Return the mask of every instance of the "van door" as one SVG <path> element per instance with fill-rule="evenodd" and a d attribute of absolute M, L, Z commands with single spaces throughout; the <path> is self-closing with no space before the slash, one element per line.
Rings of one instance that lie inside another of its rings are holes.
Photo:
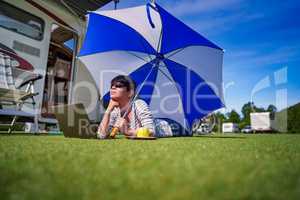
<path fill-rule="evenodd" d="M 42 105 L 42 117 L 47 118 L 56 118 L 50 110 L 52 106 L 63 104 L 67 104 L 69 101 L 69 95 L 73 69 L 76 52 L 76 48 L 77 40 L 78 36 L 74 32 L 56 24 L 52 24 L 51 35 L 46 73 L 44 91 Z"/>

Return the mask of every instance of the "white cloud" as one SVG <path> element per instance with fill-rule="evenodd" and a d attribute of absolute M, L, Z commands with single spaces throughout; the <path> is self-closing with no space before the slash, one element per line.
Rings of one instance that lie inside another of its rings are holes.
<path fill-rule="evenodd" d="M 181 0 L 179 1 L 173 1 L 165 3 L 166 9 L 178 17 L 186 15 L 190 15 L 197 14 L 201 13 L 214 12 L 222 10 L 227 10 L 232 9 L 237 6 L 238 8 L 244 0 L 191 0 L 187 1 L 185 0 Z"/>
<path fill-rule="evenodd" d="M 264 66 L 274 64 L 278 64 L 292 61 L 294 59 L 298 59 L 297 55 L 299 47 L 300 46 L 296 45 L 294 46 L 289 46 L 279 47 L 272 50 L 268 52 L 262 53 L 260 48 L 264 49 L 262 48 L 264 47 L 257 47 L 257 50 L 233 50 L 228 52 L 231 52 L 226 55 L 225 53 L 225 63 L 227 63 L 234 68 L 238 66 L 250 67 L 251 68 Z M 236 66 L 232 66 L 233 63 Z"/>
<path fill-rule="evenodd" d="M 257 14 L 248 14 L 244 13 L 240 12 L 242 13 L 235 13 L 228 15 L 217 17 L 211 17 L 207 18 L 197 19 L 197 21 L 187 21 L 186 23 L 193 28 L 201 32 L 210 33 L 208 34 L 212 35 L 224 32 L 224 31 L 229 30 L 233 27 L 239 24 L 254 20 L 263 17 L 263 15 Z"/>
<path fill-rule="evenodd" d="M 230 30 L 239 24 L 262 18 L 264 15 L 260 13 L 249 13 L 246 8 L 249 4 L 244 0 L 191 0 L 187 1 L 181 0 L 179 1 L 173 1 L 161 2 L 164 7 L 171 13 L 175 16 L 183 20 L 183 21 L 194 29 L 206 35 L 217 35 L 229 30 Z"/>

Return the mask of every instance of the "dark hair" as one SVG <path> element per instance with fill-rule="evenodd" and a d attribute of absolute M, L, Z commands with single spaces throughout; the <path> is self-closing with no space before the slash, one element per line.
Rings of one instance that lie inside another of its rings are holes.
<path fill-rule="evenodd" d="M 128 76 L 123 75 L 119 75 L 117 76 L 111 80 L 111 86 L 117 83 L 120 83 L 126 87 L 127 91 L 133 90 L 135 93 L 136 86 L 135 82 Z"/>

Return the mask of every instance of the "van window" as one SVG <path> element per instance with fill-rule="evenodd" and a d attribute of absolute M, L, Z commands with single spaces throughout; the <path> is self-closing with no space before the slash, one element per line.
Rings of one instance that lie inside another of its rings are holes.
<path fill-rule="evenodd" d="M 0 27 L 6 28 L 7 29 L 21 34 L 27 36 L 36 40 L 43 40 L 44 22 L 43 20 L 24 11 L 9 4 L 2 1 L 0 1 Z"/>

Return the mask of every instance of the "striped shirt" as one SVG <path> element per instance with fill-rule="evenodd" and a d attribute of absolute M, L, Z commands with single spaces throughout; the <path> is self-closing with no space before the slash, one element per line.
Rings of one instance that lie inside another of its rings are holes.
<path fill-rule="evenodd" d="M 132 129 L 136 129 L 142 127 L 148 128 L 153 134 L 155 134 L 155 130 L 153 117 L 151 113 L 148 105 L 144 100 L 138 99 L 133 102 L 132 107 L 133 114 L 131 119 L 129 123 L 129 128 Z M 120 108 L 116 107 L 112 110 L 112 111 L 110 115 L 109 125 L 108 132 L 110 133 L 113 127 L 118 119 L 121 118 L 121 113 Z M 107 137 L 104 133 L 99 133 L 98 138 L 103 139 Z"/>

